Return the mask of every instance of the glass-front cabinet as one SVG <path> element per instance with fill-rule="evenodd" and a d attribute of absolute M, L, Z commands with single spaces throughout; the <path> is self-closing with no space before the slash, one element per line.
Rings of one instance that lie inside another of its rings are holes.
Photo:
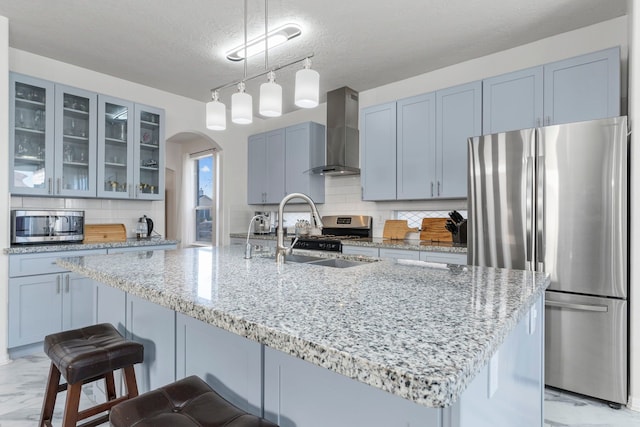
<path fill-rule="evenodd" d="M 132 123 L 134 107 L 133 103 L 101 94 L 98 98 L 98 172 L 97 176 L 98 188 L 98 197 L 117 198 L 135 198 L 135 193 L 133 183 L 133 171 L 134 135 Z"/>
<path fill-rule="evenodd" d="M 162 200 L 164 196 L 164 110 L 136 104 L 116 98 L 100 95 L 98 109 L 98 197 L 155 200 Z"/>
<path fill-rule="evenodd" d="M 135 165 L 134 180 L 136 187 L 136 198 L 150 200 L 160 200 L 164 198 L 164 152 L 164 110 L 152 107 L 135 104 L 135 127 L 134 138 L 136 142 L 136 147 L 134 159 Z"/>
<path fill-rule="evenodd" d="M 29 195 L 52 195 L 54 190 L 54 83 L 16 74 L 10 73 L 10 107 L 9 136 L 10 140 L 9 167 L 10 190 L 12 194 Z"/>
<path fill-rule="evenodd" d="M 96 170 L 97 136 L 96 132 L 97 120 L 96 110 L 97 104 L 97 95 L 91 92 L 64 86 L 56 85 L 55 114 L 55 194 L 64 196 L 89 197 L 96 197 Z"/>

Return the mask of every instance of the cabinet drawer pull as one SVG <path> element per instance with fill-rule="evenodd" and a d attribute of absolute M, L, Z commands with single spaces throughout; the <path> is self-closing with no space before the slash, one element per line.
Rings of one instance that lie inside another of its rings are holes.
<path fill-rule="evenodd" d="M 70 283 L 70 278 L 68 273 L 66 276 L 65 274 L 65 292 L 68 293 L 69 293 Z"/>
<path fill-rule="evenodd" d="M 61 289 L 60 276 L 56 276 L 56 294 L 60 294 Z"/>

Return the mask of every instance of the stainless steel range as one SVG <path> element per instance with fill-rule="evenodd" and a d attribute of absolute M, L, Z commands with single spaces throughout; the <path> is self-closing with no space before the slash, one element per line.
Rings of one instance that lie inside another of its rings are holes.
<path fill-rule="evenodd" d="M 342 216 L 324 216 L 321 218 L 324 225 L 321 235 L 314 235 L 300 236 L 293 247 L 299 249 L 303 249 L 342 252 L 342 241 L 372 237 L 372 217 L 359 215 L 344 215 Z"/>

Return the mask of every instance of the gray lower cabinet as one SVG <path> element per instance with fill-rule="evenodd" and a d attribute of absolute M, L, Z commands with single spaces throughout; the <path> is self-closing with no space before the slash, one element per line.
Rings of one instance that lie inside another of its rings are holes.
<path fill-rule="evenodd" d="M 8 348 L 12 349 L 42 342 L 45 336 L 49 334 L 90 325 L 94 322 L 93 301 L 96 282 L 78 274 L 69 272 L 55 264 L 56 258 L 94 254 L 105 254 L 106 250 L 88 250 L 61 252 L 10 255 L 9 260 Z"/>
<path fill-rule="evenodd" d="M 440 427 L 442 422 L 440 410 L 421 406 L 407 400 L 351 379 L 331 371 L 265 346 L 264 363 L 264 417 L 284 427 L 365 426 L 385 427 L 392 426 L 411 426 Z"/>
<path fill-rule="evenodd" d="M 261 406 L 262 392 L 261 373 L 262 365 L 260 344 L 232 333 L 184 315 L 178 312 L 176 320 L 176 375 L 178 379 L 193 375 L 199 376 L 226 399 L 238 407 L 255 415 L 261 415 Z"/>
<path fill-rule="evenodd" d="M 420 256 L 420 252 L 416 250 L 399 249 L 387 248 L 380 248 L 379 253 L 380 258 L 391 258 L 400 259 L 419 260 Z"/>
<path fill-rule="evenodd" d="M 615 47 L 543 65 L 500 75 L 483 80 L 483 135 L 521 129 L 611 117 L 620 116 L 620 47 Z"/>
<path fill-rule="evenodd" d="M 458 253 L 436 252 L 430 252 L 420 251 L 420 260 L 428 262 L 432 262 L 452 264 L 456 264 L 467 265 L 467 253 Z"/>
<path fill-rule="evenodd" d="M 175 351 L 176 347 L 175 332 L 175 311 L 130 294 L 126 294 L 127 308 L 126 314 L 127 322 L 127 338 L 144 345 L 144 360 L 142 364 L 134 365 L 140 394 L 175 381 Z"/>
<path fill-rule="evenodd" d="M 373 247 L 353 246 L 343 245 L 342 249 L 342 253 L 346 255 L 358 255 L 377 258 L 380 256 L 379 248 Z"/>
<path fill-rule="evenodd" d="M 59 273 L 13 278 L 9 279 L 9 330 L 8 347 L 11 348 L 41 342 L 46 335 L 64 330 L 87 326 L 93 323 L 93 308 L 92 304 L 95 281 L 73 273 Z"/>

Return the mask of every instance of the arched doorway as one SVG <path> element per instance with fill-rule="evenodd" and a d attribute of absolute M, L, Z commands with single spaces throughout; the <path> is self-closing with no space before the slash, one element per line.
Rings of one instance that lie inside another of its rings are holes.
<path fill-rule="evenodd" d="M 221 147 L 208 136 L 199 132 L 186 131 L 175 134 L 167 139 L 165 212 L 167 238 L 181 241 L 181 247 L 209 245 L 217 245 L 219 240 L 219 231 L 221 222 L 219 205 L 220 199 L 220 157 Z"/>

